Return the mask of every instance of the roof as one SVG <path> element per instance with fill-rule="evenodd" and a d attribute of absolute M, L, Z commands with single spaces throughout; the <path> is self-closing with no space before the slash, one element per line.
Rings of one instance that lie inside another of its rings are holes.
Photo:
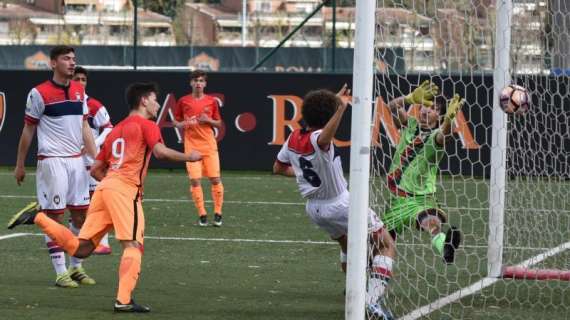
<path fill-rule="evenodd" d="M 23 4 L 4 3 L 4 6 L 0 4 L 0 18 L 20 19 L 24 19 L 33 17 L 44 18 L 58 18 L 58 15 L 41 9 Z"/>

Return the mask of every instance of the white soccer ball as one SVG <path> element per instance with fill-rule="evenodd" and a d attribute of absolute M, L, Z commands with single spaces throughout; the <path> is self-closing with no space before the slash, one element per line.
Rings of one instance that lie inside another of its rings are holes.
<path fill-rule="evenodd" d="M 512 84 L 505 87 L 501 92 L 499 99 L 500 105 L 504 112 L 511 114 L 521 115 L 526 113 L 530 107 L 530 97 L 527 89 L 521 86 Z"/>

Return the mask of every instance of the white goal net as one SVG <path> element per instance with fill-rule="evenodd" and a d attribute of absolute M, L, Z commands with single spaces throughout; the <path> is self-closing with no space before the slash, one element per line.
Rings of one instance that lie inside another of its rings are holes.
<path fill-rule="evenodd" d="M 439 164 L 436 199 L 448 218 L 444 231 L 452 224 L 463 231 L 463 241 L 453 264 L 445 264 L 432 247 L 430 234 L 417 229 L 415 223 L 406 226 L 397 237 L 397 258 L 386 301 L 398 319 L 570 319 L 570 209 L 570 2 L 563 0 L 377 0 L 376 17 L 374 98 L 370 187 L 370 206 L 382 217 L 396 197 L 388 188 L 386 177 L 401 134 L 393 122 L 388 101 L 408 93 L 427 79 L 435 83 L 446 99 L 458 94 L 467 100 L 454 122 L 453 135 L 445 144 L 445 154 Z M 530 109 L 525 115 L 507 115 L 498 106 L 498 93 L 506 84 L 517 84 L 527 89 L 531 100 Z M 416 117 L 417 106 L 408 106 L 409 115 Z"/>

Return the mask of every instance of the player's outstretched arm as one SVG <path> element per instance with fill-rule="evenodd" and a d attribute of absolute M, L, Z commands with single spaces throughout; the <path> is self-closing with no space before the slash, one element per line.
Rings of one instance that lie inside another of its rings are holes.
<path fill-rule="evenodd" d="M 317 144 L 324 150 L 328 150 L 333 139 L 340 124 L 343 115 L 347 107 L 350 93 L 350 89 L 348 89 L 345 83 L 337 94 L 339 105 L 336 111 L 324 127 L 322 131 L 317 140 Z"/>
<path fill-rule="evenodd" d="M 105 176 L 107 172 L 108 167 L 107 163 L 100 160 L 95 160 L 94 164 L 91 166 L 90 175 L 95 179 L 100 182 Z"/>
<path fill-rule="evenodd" d="M 112 127 L 107 127 L 105 128 L 104 128 L 100 135 L 95 139 L 95 144 L 97 148 L 101 147 L 105 140 L 108 134 L 112 131 Z"/>
<path fill-rule="evenodd" d="M 465 102 L 466 101 L 457 94 L 456 93 L 448 105 L 446 114 L 443 122 L 440 127 L 440 129 L 436 136 L 435 140 L 438 145 L 444 145 L 446 137 L 450 135 L 452 131 L 452 124 L 458 112 L 462 107 Z"/>
<path fill-rule="evenodd" d="M 295 177 L 295 174 L 293 169 L 292 166 L 289 166 L 285 165 L 278 161 L 275 161 L 273 167 L 273 174 L 283 175 L 284 176 L 291 177 Z"/>
<path fill-rule="evenodd" d="M 15 166 L 14 174 L 17 184 L 20 185 L 24 181 L 25 175 L 25 159 L 27 156 L 31 143 L 36 131 L 36 125 L 26 123 L 23 128 L 18 147 L 16 167 Z"/>
<path fill-rule="evenodd" d="M 90 157 L 94 158 L 97 156 L 97 150 L 92 132 L 86 119 L 83 122 L 82 133 L 85 150 Z"/>
<path fill-rule="evenodd" d="M 201 154 L 193 150 L 188 154 L 184 153 L 171 149 L 167 147 L 161 143 L 157 143 L 153 149 L 153 153 L 156 158 L 160 160 L 166 160 L 176 162 L 193 162 L 201 160 L 202 158 Z"/>
<path fill-rule="evenodd" d="M 429 80 L 426 80 L 419 86 L 406 96 L 404 96 L 391 100 L 388 104 L 392 114 L 394 123 L 397 128 L 400 128 L 407 125 L 408 115 L 405 107 L 406 105 L 419 104 L 429 107 L 433 106 L 434 97 L 438 94 L 439 88 Z"/>

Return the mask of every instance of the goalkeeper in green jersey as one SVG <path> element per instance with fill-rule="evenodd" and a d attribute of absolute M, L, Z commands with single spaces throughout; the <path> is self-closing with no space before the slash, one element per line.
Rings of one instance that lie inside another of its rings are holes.
<path fill-rule="evenodd" d="M 389 104 L 395 124 L 400 130 L 400 140 L 393 158 L 387 178 L 388 186 L 391 192 L 390 205 L 382 219 L 395 240 L 397 234 L 401 233 L 405 227 L 414 225 L 419 229 L 429 232 L 432 236 L 432 245 L 435 251 L 443 257 L 445 263 L 454 263 L 455 253 L 461 242 L 462 234 L 456 227 L 450 227 L 445 234 L 442 230 L 442 224 L 447 222 L 447 215 L 439 206 L 435 197 L 437 176 L 439 169 L 439 163 L 445 152 L 444 144 L 451 139 L 452 125 L 457 113 L 461 108 L 464 102 L 457 94 L 447 104 L 445 98 L 438 96 L 438 87 L 429 81 L 425 81 L 407 96 L 392 100 Z M 408 115 L 406 106 L 416 104 L 421 106 L 417 119 Z"/>

